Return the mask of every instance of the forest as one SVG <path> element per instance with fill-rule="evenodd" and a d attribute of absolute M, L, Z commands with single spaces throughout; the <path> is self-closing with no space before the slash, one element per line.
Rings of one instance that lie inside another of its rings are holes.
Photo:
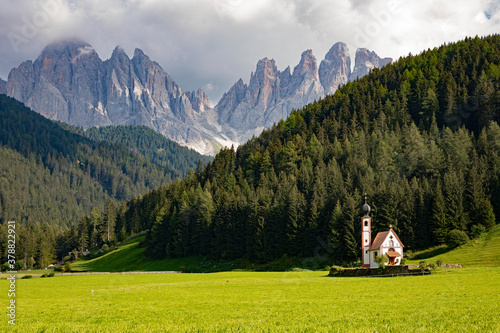
<path fill-rule="evenodd" d="M 65 124 L 53 122 L 32 111 L 20 103 L 4 95 L 0 95 L 0 222 L 5 228 L 5 221 L 17 221 L 21 251 L 28 251 L 21 257 L 26 264 L 31 260 L 40 264 L 53 261 L 57 253 L 61 253 L 61 243 L 77 225 L 79 220 L 94 208 L 104 210 L 107 201 L 121 202 L 182 177 L 199 162 L 206 163 L 212 159 L 179 145 L 144 127 L 118 126 L 84 130 Z M 6 240 L 0 243 L 2 257 L 6 256 Z M 146 141 L 152 149 L 145 152 Z M 50 259 L 44 260 L 46 252 Z"/>
<path fill-rule="evenodd" d="M 500 35 L 481 38 L 476 37 L 401 58 L 396 62 L 342 87 L 333 95 L 295 111 L 288 117 L 238 148 L 224 148 L 207 166 L 200 163 L 181 180 L 159 186 L 147 193 L 119 203 L 108 200 L 102 213 L 96 207 L 58 237 L 54 236 L 54 256 L 76 249 L 107 246 L 131 234 L 149 229 L 145 243 L 147 255 L 153 258 L 196 256 L 218 259 L 246 259 L 253 262 L 267 262 L 284 256 L 304 258 L 313 257 L 319 246 L 326 250 L 332 263 L 354 262 L 360 258 L 360 210 L 365 192 L 372 209 L 372 232 L 384 231 L 391 224 L 408 251 L 446 243 L 453 234 L 474 238 L 493 227 L 500 212 L 500 136 Z"/>

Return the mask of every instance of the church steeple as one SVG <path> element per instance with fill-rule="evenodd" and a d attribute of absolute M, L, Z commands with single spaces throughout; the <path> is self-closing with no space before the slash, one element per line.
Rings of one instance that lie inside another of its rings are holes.
<path fill-rule="evenodd" d="M 361 218 L 362 224 L 361 228 L 362 232 L 362 238 L 361 242 L 362 246 L 362 259 L 363 267 L 370 267 L 369 256 L 368 251 L 371 245 L 371 218 L 369 215 L 371 209 L 367 202 L 367 195 L 365 192 L 365 201 L 362 207 L 362 213 L 365 215 Z"/>
<path fill-rule="evenodd" d="M 362 207 L 362 212 L 364 213 L 364 217 L 369 217 L 369 213 L 371 212 L 371 208 L 367 203 L 367 195 L 365 192 L 365 198 L 364 196 L 365 201 L 364 205 Z"/>

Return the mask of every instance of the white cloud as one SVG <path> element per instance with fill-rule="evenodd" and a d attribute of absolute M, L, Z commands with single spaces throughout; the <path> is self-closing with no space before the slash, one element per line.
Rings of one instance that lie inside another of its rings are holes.
<path fill-rule="evenodd" d="M 6 79 L 10 69 L 27 59 L 35 59 L 46 44 L 64 37 L 79 37 L 91 43 L 103 60 L 108 58 L 116 45 L 121 45 L 130 57 L 137 46 L 168 71 L 184 90 L 206 89 L 212 101 L 216 101 L 241 77 L 246 83 L 257 61 L 264 57 L 274 58 L 280 70 L 297 64 L 303 50 L 312 49 L 319 63 L 333 43 L 340 41 L 346 42 L 354 55 L 356 47 L 366 47 L 377 52 L 381 56 L 399 57 L 469 36 L 490 34 L 500 31 L 499 0 L 446 0 L 439 2 L 431 0 L 185 0 L 88 0 L 84 1 L 66 0 L 4 0 L 0 17 L 0 77 Z M 16 51 L 9 40 L 9 33 L 22 37 Z M 31 23 L 37 31 L 27 38 L 22 33 Z"/>

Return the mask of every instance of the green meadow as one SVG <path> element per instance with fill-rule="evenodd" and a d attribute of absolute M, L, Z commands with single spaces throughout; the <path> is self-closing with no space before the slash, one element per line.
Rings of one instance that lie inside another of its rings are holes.
<path fill-rule="evenodd" d="M 156 274 L 124 275 L 117 273 L 94 275 L 23 279 L 16 280 L 16 327 L 9 326 L 6 314 L 0 322 L 0 332 L 273 332 L 500 332 L 500 227 L 496 226 L 491 232 L 459 248 L 449 251 L 443 248 L 437 248 L 417 254 L 416 263 L 423 258 L 433 264 L 439 257 L 446 263 L 462 263 L 463 269 L 437 269 L 432 275 L 377 278 L 327 278 L 327 271 L 283 272 L 230 272 L 195 274 Z M 177 270 L 182 261 L 146 261 L 138 240 L 132 240 L 116 250 L 96 259 L 74 263 L 76 268 L 89 271 L 146 270 Z M 4 279 L 0 281 L 0 305 L 8 307 L 8 281 Z M 200 259 L 191 258 L 192 264 Z"/>
<path fill-rule="evenodd" d="M 5 315 L 0 325 L 0 332 L 210 332 L 218 331 L 265 332 L 400 332 L 404 331 L 427 332 L 445 331 L 468 332 L 500 332 L 500 268 L 468 268 L 440 272 L 432 275 L 391 278 L 326 278 L 326 272 L 284 272 L 280 273 L 230 272 L 203 274 L 167 274 L 123 275 L 119 274 L 44 278 L 17 280 L 17 322 L 15 328 L 9 327 Z M 1 280 L 0 304 L 7 305 L 7 280 Z"/>

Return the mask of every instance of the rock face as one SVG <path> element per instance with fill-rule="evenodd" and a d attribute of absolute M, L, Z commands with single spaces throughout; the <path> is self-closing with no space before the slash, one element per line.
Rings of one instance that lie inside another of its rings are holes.
<path fill-rule="evenodd" d="M 392 61 L 388 58 L 380 59 L 376 54 L 360 48 L 356 53 L 356 64 L 352 73 L 349 51 L 345 43 L 334 44 L 318 67 L 317 61 L 311 50 L 303 52 L 299 64 L 292 70 L 288 67 L 280 72 L 272 59 L 264 58 L 257 63 L 255 72 L 251 74 L 248 85 L 240 79 L 223 96 L 215 108 L 211 108 L 208 96 L 201 90 L 185 93 L 163 69 L 137 48 L 131 60 L 120 47 L 116 47 L 109 60 L 103 61 L 88 43 L 76 39 L 48 45 L 35 61 L 26 61 L 10 72 L 7 83 L 0 79 L 0 93 L 5 92 L 46 117 L 86 128 L 94 126 L 117 125 L 147 125 L 171 139 L 205 154 L 213 154 L 222 146 L 238 145 L 289 115 L 292 109 L 300 109 L 305 105 L 335 92 L 339 86 L 368 73 L 371 68 L 382 66 Z"/>
<path fill-rule="evenodd" d="M 198 118 L 207 118 L 205 113 L 211 111 L 208 96 L 201 91 L 184 93 L 174 81 L 157 63 L 152 61 L 139 49 L 135 50 L 133 58 L 129 58 L 121 48 L 115 48 L 110 59 L 103 62 L 92 47 L 88 43 L 78 40 L 72 40 L 53 44 L 46 47 L 34 62 L 26 61 L 10 72 L 7 87 L 7 94 L 24 103 L 34 110 L 49 118 L 86 128 L 94 126 L 117 125 L 145 125 L 184 145 L 194 144 L 203 153 L 214 154 L 213 140 L 217 140 L 217 135 L 196 125 Z M 220 145 L 228 143 L 224 138 Z"/>
<path fill-rule="evenodd" d="M 303 52 L 300 62 L 291 72 L 289 67 L 282 72 L 277 69 L 274 60 L 266 58 L 260 60 L 257 64 L 255 73 L 251 74 L 248 86 L 241 79 L 232 86 L 215 107 L 219 122 L 223 127 L 223 133 L 234 141 L 242 142 L 260 133 L 262 129 L 270 127 L 281 119 L 289 115 L 292 109 L 299 109 L 306 105 L 335 92 L 339 86 L 346 84 L 353 76 L 351 72 L 351 61 L 348 46 L 344 43 L 335 43 L 328 52 L 318 68 L 316 59 L 310 50 Z M 366 75 L 372 68 L 382 66 L 393 60 L 389 58 L 381 59 L 373 52 L 363 49 L 357 51 L 355 71 L 357 76 Z"/>
<path fill-rule="evenodd" d="M 7 82 L 0 78 L 0 94 L 6 94 L 7 92 Z"/>
<path fill-rule="evenodd" d="M 351 62 L 348 48 L 346 44 L 340 42 L 333 45 L 326 55 L 324 60 L 321 63 L 319 69 L 319 75 L 322 87 L 323 86 L 325 95 L 333 94 L 338 88 L 339 86 L 347 83 L 351 74 Z"/>
<path fill-rule="evenodd" d="M 392 63 L 392 58 L 380 58 L 375 52 L 371 52 L 365 48 L 361 48 L 356 51 L 355 66 L 351 74 L 349 80 L 353 81 L 367 74 L 374 68 L 381 68 L 387 64 Z"/>

